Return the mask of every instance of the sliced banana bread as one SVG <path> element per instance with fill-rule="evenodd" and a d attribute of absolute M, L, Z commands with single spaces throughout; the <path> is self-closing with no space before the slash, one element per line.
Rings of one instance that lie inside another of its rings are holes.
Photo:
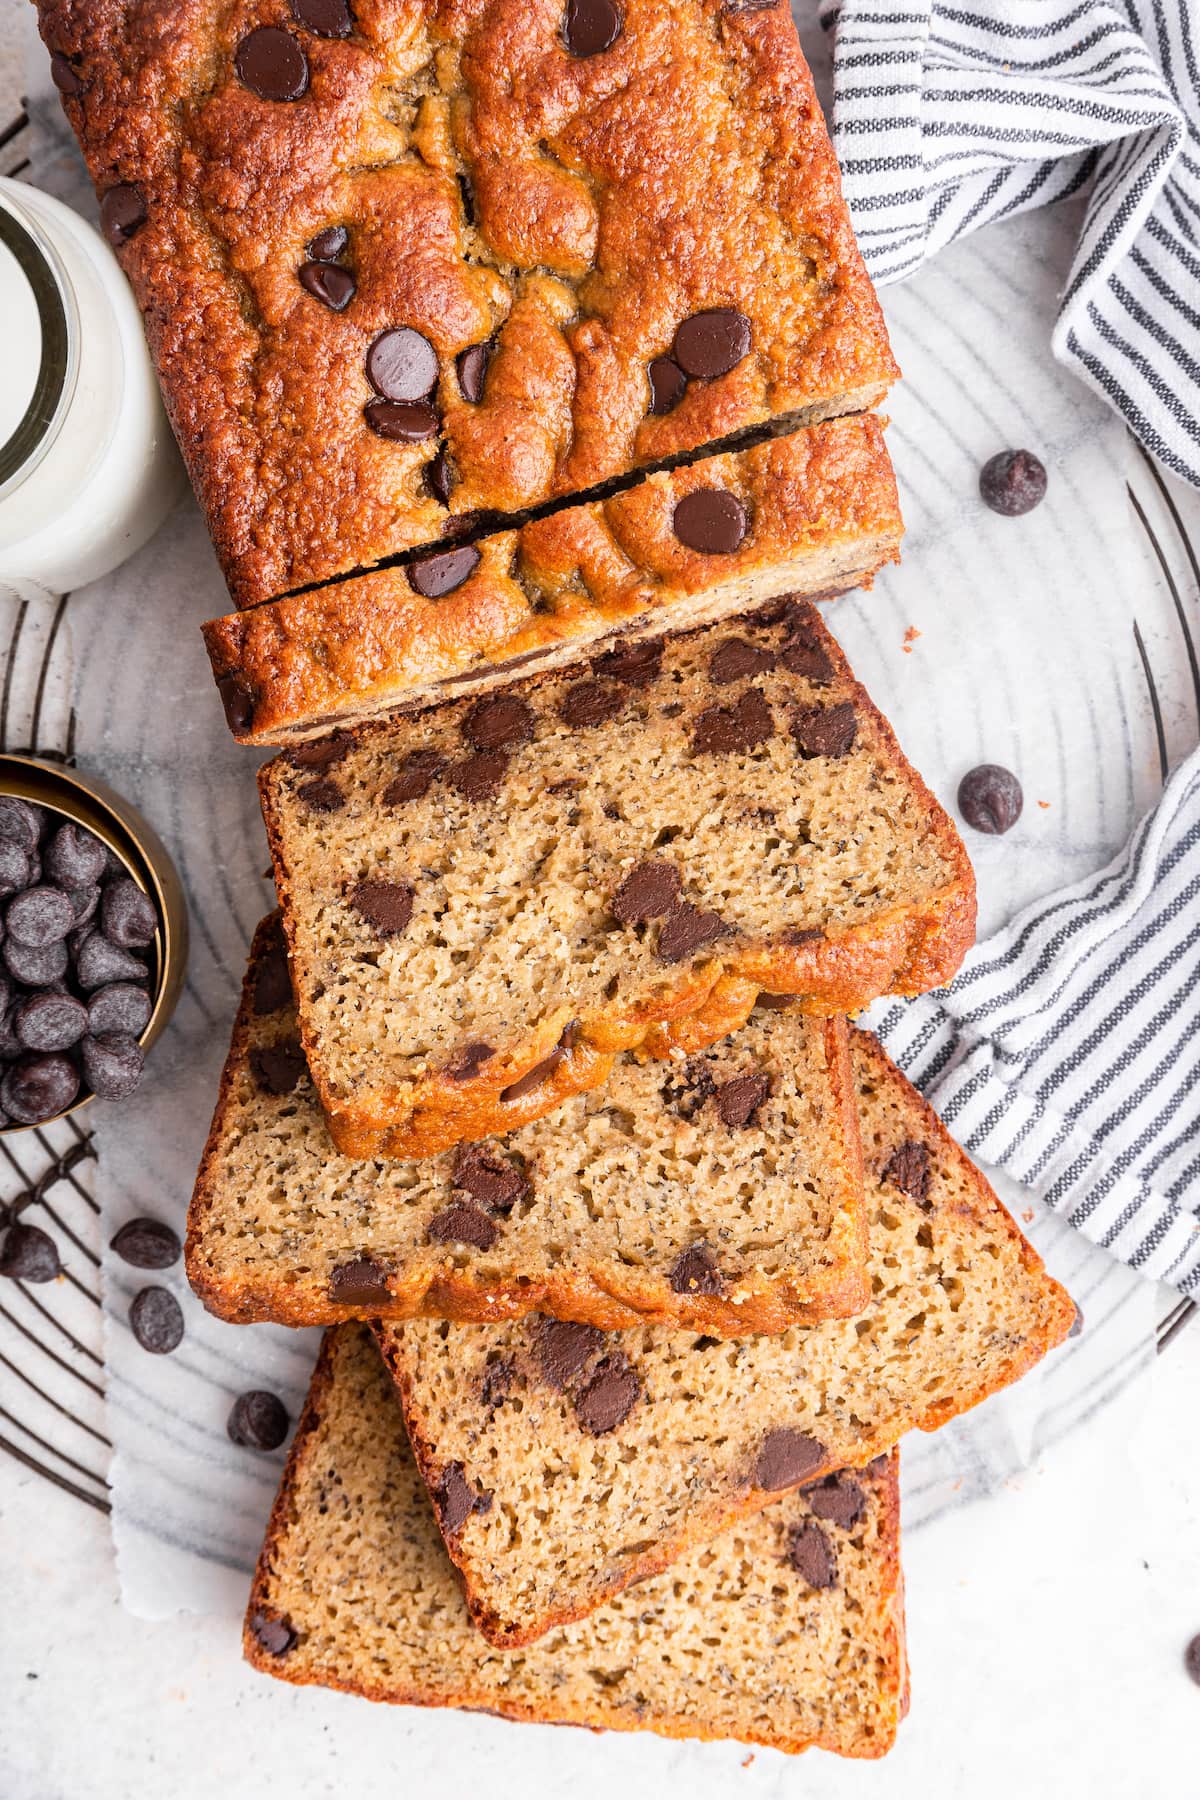
<path fill-rule="evenodd" d="M 788 600 L 734 622 L 603 651 L 587 672 L 534 677 L 479 699 L 458 700 L 296 747 L 260 771 L 262 799 L 293 966 L 303 1047 L 336 1144 L 348 1155 L 421 1155 L 518 1126 L 607 1079 L 615 1052 L 639 1046 L 662 1055 L 680 1035 L 690 1049 L 737 1029 L 761 990 L 802 996 L 812 1011 L 848 1011 L 881 993 L 922 991 L 951 977 L 974 934 L 974 877 L 956 830 L 914 771 L 810 606 Z"/>
<path fill-rule="evenodd" d="M 244 1628 L 245 1655 L 259 1670 L 298 1684 L 318 1683 L 381 1701 L 488 1711 L 510 1719 L 657 1732 L 674 1738 L 733 1738 L 795 1752 L 815 1745 L 847 1756 L 876 1757 L 891 1747 L 907 1695 L 895 1453 L 859 1474 L 822 1483 L 809 1496 L 795 1492 L 579 1624 L 556 1631 L 533 1649 L 510 1654 L 490 1647 L 474 1630 L 415 1467 L 383 1368 L 364 1329 L 346 1325 L 327 1334 L 259 1561 Z"/>
<path fill-rule="evenodd" d="M 1019 1376 L 1068 1333 L 1075 1311 L 977 1170 L 870 1037 L 854 1032 L 852 1048 L 867 1176 L 872 1300 L 860 1318 L 731 1341 L 655 1327 L 612 1336 L 573 1324 L 538 1318 L 501 1327 L 422 1322 L 377 1328 L 400 1391 L 414 1452 L 435 1500 L 447 1546 L 463 1573 L 470 1611 L 491 1642 L 511 1646 L 530 1642 L 552 1627 L 577 1618 L 790 1488 L 875 1457 L 913 1428 L 933 1429 Z"/>
<path fill-rule="evenodd" d="M 622 1057 L 604 1090 L 574 1097 L 551 1118 L 527 1125 L 500 1142 L 466 1146 L 423 1161 L 352 1162 L 335 1152 L 303 1063 L 278 918 L 258 928 L 211 1131 L 189 1213 L 188 1278 L 209 1309 L 228 1319 L 305 1325 L 355 1317 L 505 1319 L 539 1311 L 612 1329 L 655 1319 L 723 1334 L 783 1329 L 793 1321 L 855 1314 L 869 1298 L 860 1146 L 844 1020 L 762 1013 L 741 1033 L 686 1061 L 637 1063 Z"/>

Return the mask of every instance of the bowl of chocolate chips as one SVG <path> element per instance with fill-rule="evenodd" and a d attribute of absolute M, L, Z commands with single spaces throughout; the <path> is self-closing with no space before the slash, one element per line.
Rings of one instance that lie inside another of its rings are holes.
<path fill-rule="evenodd" d="M 182 987 L 186 961 L 186 911 L 178 879 L 165 849 L 142 817 L 101 781 L 72 768 L 25 757 L 0 756 L 0 1133 L 20 1131 L 68 1115 L 93 1100 L 122 1101 L 141 1083 L 148 1051 L 168 1020 Z"/>

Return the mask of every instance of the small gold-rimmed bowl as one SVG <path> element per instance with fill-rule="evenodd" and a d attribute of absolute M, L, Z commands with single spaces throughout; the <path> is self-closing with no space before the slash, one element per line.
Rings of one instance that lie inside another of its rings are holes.
<path fill-rule="evenodd" d="M 159 923 L 148 956 L 151 1016 L 138 1041 L 147 1054 L 172 1015 L 184 983 L 187 961 L 187 910 L 178 876 L 164 845 L 140 813 L 99 778 L 69 766 L 27 756 L 0 754 L 0 795 L 16 797 L 88 830 L 105 844 L 154 905 Z M 77 1113 L 96 1096 L 84 1089 L 67 1109 L 40 1123 L 44 1126 Z M 3 1137 L 38 1127 L 12 1124 L 0 1128 Z"/>

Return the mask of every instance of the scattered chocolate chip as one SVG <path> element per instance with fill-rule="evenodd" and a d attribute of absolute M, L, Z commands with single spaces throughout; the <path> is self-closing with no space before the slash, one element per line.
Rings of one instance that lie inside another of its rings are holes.
<path fill-rule="evenodd" d="M 975 767 L 963 777 L 958 790 L 958 807 L 965 821 L 975 829 L 990 835 L 1002 835 L 1013 827 L 1021 815 L 1023 804 L 1023 790 L 1017 777 L 1000 765 L 986 764 Z"/>
<path fill-rule="evenodd" d="M 253 1008 L 255 1015 L 261 1017 L 268 1016 L 292 1003 L 293 997 L 287 953 L 282 937 L 278 935 L 259 961 L 255 978 Z"/>
<path fill-rule="evenodd" d="M 610 912 L 621 924 L 632 925 L 668 915 L 677 904 L 681 888 L 681 875 L 674 865 L 664 861 L 639 863 L 625 877 L 616 891 L 610 904 Z"/>
<path fill-rule="evenodd" d="M 66 890 L 93 888 L 99 883 L 106 870 L 108 855 L 106 846 L 91 832 L 69 821 L 55 831 L 46 847 L 43 858 L 44 873 L 49 880 Z"/>
<path fill-rule="evenodd" d="M 770 1094 L 772 1085 L 770 1076 L 763 1071 L 736 1077 L 718 1087 L 715 1094 L 715 1102 L 718 1114 L 724 1124 L 731 1129 L 742 1129 L 755 1122 L 755 1116 Z"/>
<path fill-rule="evenodd" d="M 319 779 L 301 785 L 297 790 L 297 796 L 310 810 L 321 813 L 331 813 L 339 810 L 345 805 L 345 796 L 336 782 L 331 779 Z"/>
<path fill-rule="evenodd" d="M 749 526 L 747 511 L 741 501 L 729 491 L 716 488 L 699 488 L 685 495 L 675 506 L 672 523 L 675 535 L 685 546 L 703 554 L 731 554 L 739 548 L 746 537 Z"/>
<path fill-rule="evenodd" d="M 344 253 L 348 246 L 349 236 L 347 229 L 341 226 L 332 226 L 324 229 L 316 234 L 307 245 L 307 254 L 310 259 L 321 262 L 333 262 Z"/>
<path fill-rule="evenodd" d="M 812 1514 L 848 1531 L 859 1523 L 866 1511 L 866 1494 L 860 1483 L 850 1473 L 842 1472 L 831 1476 L 803 1491 Z"/>
<path fill-rule="evenodd" d="M 40 949 L 64 939 L 76 922 L 73 909 L 67 895 L 52 886 L 34 886 L 22 891 L 10 901 L 4 916 L 5 929 L 9 938 L 25 946 Z"/>
<path fill-rule="evenodd" d="M 375 338 L 368 350 L 366 360 L 366 374 L 373 388 L 383 399 L 395 402 L 424 402 L 434 389 L 438 378 L 438 357 L 434 346 L 424 335 L 409 326 L 389 328 Z"/>
<path fill-rule="evenodd" d="M 927 1197 L 931 1174 L 929 1151 L 924 1143 L 909 1139 L 901 1143 L 892 1153 L 882 1172 L 882 1178 L 924 1205 Z"/>
<path fill-rule="evenodd" d="M 613 0 L 567 0 L 563 25 L 564 42 L 569 53 L 576 58 L 587 58 L 607 50 L 615 43 L 621 32 L 623 22 L 621 12 Z"/>
<path fill-rule="evenodd" d="M 585 729 L 602 725 L 621 711 L 625 703 L 625 695 L 618 684 L 596 680 L 586 680 L 575 684 L 566 691 L 559 704 L 560 715 L 567 725 L 576 729 Z"/>
<path fill-rule="evenodd" d="M 0 838 L 0 898 L 18 892 L 29 886 L 31 865 L 28 852 L 15 842 Z"/>
<path fill-rule="evenodd" d="M 1047 487 L 1047 472 L 1040 460 L 1028 450 L 1003 451 L 984 463 L 979 476 L 979 491 L 984 502 L 996 513 L 1009 517 L 1020 516 L 1034 509 L 1044 498 Z"/>
<path fill-rule="evenodd" d="M 305 291 L 331 310 L 338 313 L 344 311 L 356 293 L 356 278 L 351 271 L 336 264 L 309 260 L 300 266 L 297 277 Z"/>
<path fill-rule="evenodd" d="M 495 1150 L 481 1144 L 459 1145 L 452 1168 L 452 1184 L 455 1189 L 465 1191 L 480 1205 L 494 1212 L 507 1216 L 518 1201 L 530 1191 L 530 1183 L 524 1171 Z"/>
<path fill-rule="evenodd" d="M 45 1283 L 57 1279 L 62 1269 L 56 1246 L 48 1234 L 38 1227 L 18 1222 L 9 1226 L 0 1244 L 0 1275 L 35 1284 Z"/>
<path fill-rule="evenodd" d="M 825 1533 L 818 1524 L 810 1520 L 793 1526 L 789 1532 L 787 1561 L 813 1589 L 828 1589 L 837 1584 L 837 1561 L 832 1547 Z"/>
<path fill-rule="evenodd" d="M 63 94 L 69 97 L 76 97 L 83 91 L 84 85 L 78 73 L 65 54 L 57 51 L 51 54 L 50 69 L 52 80 L 56 88 Z"/>
<path fill-rule="evenodd" d="M 695 1118 L 704 1104 L 716 1090 L 710 1066 L 705 1060 L 694 1058 L 671 1070 L 660 1090 L 663 1102 L 687 1122 Z"/>
<path fill-rule="evenodd" d="M 481 1208 L 466 1202 L 452 1202 L 436 1214 L 430 1222 L 427 1233 L 429 1240 L 436 1243 L 460 1243 L 483 1250 L 490 1249 L 500 1232 L 496 1224 Z"/>
<path fill-rule="evenodd" d="M 73 1063 L 63 1054 L 41 1054 L 23 1058 L 8 1069 L 0 1084 L 0 1107 L 10 1120 L 20 1125 L 33 1125 L 43 1123 L 57 1116 L 73 1103 L 79 1091 L 79 1075 Z"/>
<path fill-rule="evenodd" d="M 669 1272 L 669 1283 L 674 1293 L 686 1295 L 720 1296 L 724 1291 L 724 1283 L 712 1251 L 706 1244 L 700 1243 L 690 1247 L 677 1257 Z"/>
<path fill-rule="evenodd" d="M 235 1445 L 269 1453 L 279 1448 L 286 1439 L 290 1424 L 287 1410 L 277 1395 L 266 1390 L 253 1390 L 240 1395 L 235 1401 L 226 1421 L 227 1435 Z"/>
<path fill-rule="evenodd" d="M 440 1526 L 444 1534 L 456 1534 L 475 1511 L 487 1511 L 491 1504 L 491 1497 L 478 1494 L 466 1480 L 463 1464 L 452 1461 L 443 1471 L 434 1493 Z"/>
<path fill-rule="evenodd" d="M 444 506 L 448 504 L 452 488 L 452 478 L 448 458 L 444 449 L 439 449 L 426 466 L 425 471 L 425 482 L 430 494 Z"/>
<path fill-rule="evenodd" d="M 663 641 L 659 639 L 647 639 L 631 643 L 621 643 L 593 658 L 591 662 L 592 673 L 601 678 L 615 681 L 636 689 L 647 686 L 659 676 L 663 653 Z"/>
<path fill-rule="evenodd" d="M 687 378 L 682 368 L 669 355 L 662 355 L 653 359 L 648 366 L 648 374 L 650 390 L 650 413 L 656 415 L 668 415 L 678 404 L 686 391 Z"/>
<path fill-rule="evenodd" d="M 216 684 L 229 729 L 236 734 L 248 730 L 253 722 L 257 697 L 255 691 L 244 678 L 234 672 L 219 678 Z"/>
<path fill-rule="evenodd" d="M 456 359 L 456 369 L 459 386 L 464 399 L 473 405 L 482 401 L 488 367 L 495 347 L 494 340 L 482 343 L 473 345 L 463 350 Z"/>
<path fill-rule="evenodd" d="M 181 1243 L 175 1231 L 161 1221 L 149 1218 L 138 1218 L 129 1221 L 118 1230 L 111 1242 L 111 1248 L 126 1263 L 137 1268 L 159 1270 L 169 1267 L 177 1261 L 181 1253 Z"/>
<path fill-rule="evenodd" d="M 131 183 L 120 183 L 109 189 L 100 199 L 100 213 L 102 229 L 110 247 L 119 248 L 136 234 L 146 221 L 147 215 L 146 203 L 139 189 Z"/>
<path fill-rule="evenodd" d="M 128 951 L 110 942 L 102 932 L 91 927 L 83 927 L 85 935 L 79 943 L 75 956 L 75 972 L 78 985 L 86 991 L 117 982 L 139 982 L 148 979 L 148 972 L 144 964 Z"/>
<path fill-rule="evenodd" d="M 854 748 L 857 732 L 857 718 L 852 702 L 842 702 L 829 707 L 793 707 L 791 715 L 791 734 L 801 756 L 807 760 L 819 757 L 843 758 Z"/>
<path fill-rule="evenodd" d="M 83 888 L 69 888 L 65 890 L 71 903 L 74 916 L 77 927 L 90 921 L 98 909 L 101 896 L 100 887 L 85 887 Z"/>
<path fill-rule="evenodd" d="M 596 1328 L 579 1323 L 542 1318 L 535 1322 L 533 1345 L 534 1355 L 543 1378 L 556 1390 L 565 1391 L 578 1379 L 591 1357 L 598 1353 L 605 1341 L 605 1334 Z"/>
<path fill-rule="evenodd" d="M 748 753 L 772 737 L 775 729 L 774 718 L 770 707 L 759 688 L 750 687 L 746 690 L 735 704 L 726 708 L 716 706 L 705 709 L 697 718 L 692 740 L 692 751 L 697 754 L 721 754 Z"/>
<path fill-rule="evenodd" d="M 435 434 L 439 428 L 439 419 L 434 407 L 426 402 L 397 402 L 381 399 L 370 402 L 364 409 L 364 415 L 369 426 L 376 434 L 393 441 L 408 442 L 419 442 Z"/>
<path fill-rule="evenodd" d="M 433 751 L 421 751 L 415 753 L 406 760 L 399 773 L 384 791 L 383 800 L 386 805 L 398 805 L 422 798 L 426 795 L 439 773 L 444 769 L 446 759 Z"/>
<path fill-rule="evenodd" d="M 368 880 L 359 883 L 350 895 L 351 905 L 373 928 L 382 938 L 400 935 L 407 927 L 412 916 L 414 893 L 412 886 L 406 883 L 377 880 Z"/>
<path fill-rule="evenodd" d="M 153 1354 L 169 1354 L 177 1348 L 184 1335 L 184 1323 L 182 1311 L 175 1297 L 166 1288 L 151 1286 L 141 1290 L 132 1301 L 129 1312 L 130 1325 L 134 1336 L 141 1348 Z"/>
<path fill-rule="evenodd" d="M 275 1657 L 283 1657 L 298 1643 L 297 1633 L 286 1619 L 257 1609 L 251 1614 L 249 1622 L 250 1630 L 266 1653 Z"/>
<path fill-rule="evenodd" d="M 12 1030 L 20 1043 L 28 1050 L 46 1052 L 65 1050 L 78 1043 L 88 1029 L 89 1019 L 88 1009 L 77 999 L 67 994 L 42 991 L 28 996 L 15 1007 L 11 1020 Z"/>
<path fill-rule="evenodd" d="M 728 928 L 715 911 L 699 909 L 689 904 L 682 904 L 675 907 L 667 916 L 660 930 L 657 953 L 660 960 L 672 964 L 684 960 L 709 943 L 728 934 Z"/>
<path fill-rule="evenodd" d="M 271 1046 L 258 1046 L 251 1050 L 248 1059 L 251 1073 L 260 1090 L 269 1094 L 280 1096 L 293 1092 L 308 1069 L 299 1038 L 291 1037 Z"/>
<path fill-rule="evenodd" d="M 386 1307 L 392 1303 L 387 1271 L 373 1258 L 362 1256 L 334 1269 L 330 1275 L 329 1298 L 333 1304 L 367 1308 L 375 1306 Z"/>
<path fill-rule="evenodd" d="M 774 1492 L 795 1486 L 817 1472 L 828 1456 L 825 1446 L 813 1437 L 796 1430 L 783 1428 L 768 1433 L 762 1444 L 755 1464 L 754 1479 L 757 1486 L 767 1491 Z"/>
<path fill-rule="evenodd" d="M 290 32 L 281 28 L 268 26 L 255 29 L 242 39 L 235 53 L 234 64 L 238 78 L 245 87 L 264 100 L 279 102 L 299 100 L 307 91 L 309 83 L 308 59 L 300 43 Z"/>
<path fill-rule="evenodd" d="M 1200 1686 L 1200 1635 L 1196 1635 L 1188 1644 L 1184 1653 L 1184 1660 L 1187 1673 L 1196 1684 Z"/>
<path fill-rule="evenodd" d="M 489 1413 L 493 1413 L 508 1397 L 515 1383 L 517 1374 L 516 1366 L 512 1359 L 502 1357 L 486 1366 L 481 1384 L 480 1395 L 482 1403 Z"/>
<path fill-rule="evenodd" d="M 672 352 L 674 359 L 689 377 L 711 379 L 731 371 L 749 352 L 751 344 L 751 326 L 745 315 L 733 308 L 721 307 L 701 311 L 684 320 L 676 330 Z"/>
<path fill-rule="evenodd" d="M 492 751 L 511 744 L 529 742 L 534 730 L 535 715 L 527 703 L 517 695 L 502 695 L 483 699 L 467 716 L 462 727 L 464 736 L 479 751 Z"/>
<path fill-rule="evenodd" d="M 80 1046 L 80 1059 L 83 1075 L 93 1094 L 102 1099 L 119 1100 L 128 1097 L 138 1086 L 144 1073 L 145 1053 L 135 1038 L 127 1034 L 110 1033 L 97 1036 L 84 1036 Z"/>
<path fill-rule="evenodd" d="M 723 685 L 770 670 L 776 661 L 773 651 L 752 644 L 741 638 L 732 638 L 724 642 L 714 653 L 710 661 L 710 677 L 716 685 Z"/>
<path fill-rule="evenodd" d="M 158 917 L 153 902 L 131 877 L 119 877 L 109 881 L 104 888 L 100 905 L 100 921 L 102 930 L 109 941 L 124 949 L 145 948 L 153 942 L 158 926 Z"/>
<path fill-rule="evenodd" d="M 787 616 L 787 636 L 779 654 L 779 661 L 789 672 L 818 686 L 827 686 L 834 678 L 834 669 L 832 661 L 809 610 L 793 607 Z"/>
<path fill-rule="evenodd" d="M 641 1394 L 641 1383 L 622 1352 L 618 1352 L 601 1360 L 588 1381 L 575 1396 L 574 1407 L 579 1424 L 590 1436 L 606 1435 L 626 1420 Z"/>
<path fill-rule="evenodd" d="M 446 1066 L 444 1072 L 448 1079 L 458 1082 L 476 1079 L 480 1069 L 495 1053 L 494 1048 L 484 1041 L 471 1041 L 461 1047 Z"/>
<path fill-rule="evenodd" d="M 292 14 L 300 25 L 316 35 L 332 39 L 344 38 L 350 35 L 353 29 L 353 20 L 348 0 L 290 0 Z"/>
<path fill-rule="evenodd" d="M 5 967 L 14 979 L 30 987 L 45 987 L 63 979 L 68 967 L 68 946 L 61 940 L 41 947 L 27 946 L 10 937 L 3 943 L 2 954 Z M 125 953 L 114 949 L 113 954 L 124 957 Z M 80 972 L 81 984 L 87 985 Z M 139 966 L 139 971 L 144 978 L 145 972 Z M 83 968 L 82 959 L 78 967 Z"/>
<path fill-rule="evenodd" d="M 475 802 L 492 798 L 498 791 L 507 773 L 509 760 L 503 751 L 479 753 L 450 768 L 445 779 L 466 799 Z"/>
<path fill-rule="evenodd" d="M 462 546 L 447 551 L 423 557 L 407 565 L 405 571 L 410 584 L 419 595 L 428 598 L 441 598 L 457 590 L 468 580 L 480 564 L 481 552 L 473 546 Z"/>
<path fill-rule="evenodd" d="M 41 834 L 41 817 L 30 804 L 13 795 L 0 795 L 0 839 L 17 843 L 30 855 L 36 850 Z"/>

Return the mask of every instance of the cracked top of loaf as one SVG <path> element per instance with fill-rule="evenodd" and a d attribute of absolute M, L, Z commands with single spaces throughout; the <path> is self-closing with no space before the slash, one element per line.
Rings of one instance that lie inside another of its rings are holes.
<path fill-rule="evenodd" d="M 896 374 L 876 300 L 853 240 L 833 154 L 787 7 L 736 9 L 712 0 L 624 0 L 607 46 L 558 0 L 111 0 L 38 0 L 43 39 L 101 199 L 102 223 L 139 297 L 169 409 L 236 602 L 248 605 L 443 536 L 454 515 L 523 509 L 778 417 L 815 418 L 873 403 Z"/>

